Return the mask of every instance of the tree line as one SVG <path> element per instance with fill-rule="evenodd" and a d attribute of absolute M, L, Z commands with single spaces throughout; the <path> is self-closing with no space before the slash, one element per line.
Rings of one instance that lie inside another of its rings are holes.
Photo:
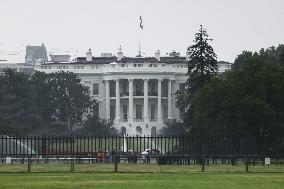
<path fill-rule="evenodd" d="M 0 135 L 73 135 L 77 134 L 88 135 L 95 135 L 97 134 L 106 135 L 111 133 L 109 125 L 102 123 L 95 111 L 95 107 L 99 105 L 96 100 L 91 97 L 89 88 L 81 84 L 81 80 L 76 74 L 69 72 L 60 72 L 48 74 L 41 72 L 36 72 L 30 76 L 23 73 L 16 72 L 8 68 L 0 77 Z"/>
<path fill-rule="evenodd" d="M 194 44 L 188 47 L 190 54 L 190 60 L 188 63 L 188 79 L 184 89 L 177 92 L 178 99 L 177 105 L 181 110 L 185 110 L 183 121 L 183 125 L 190 135 L 197 135 L 246 136 L 255 137 L 284 135 L 284 45 L 262 49 L 258 52 L 243 51 L 236 59 L 231 70 L 221 74 L 217 74 L 218 69 L 217 66 L 216 55 L 211 45 L 209 44 L 210 40 L 206 31 L 201 25 L 200 31 L 196 34 Z"/>

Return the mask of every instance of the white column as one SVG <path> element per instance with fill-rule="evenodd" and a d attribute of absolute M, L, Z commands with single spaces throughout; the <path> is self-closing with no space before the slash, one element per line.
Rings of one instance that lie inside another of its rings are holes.
<path fill-rule="evenodd" d="M 149 81 L 148 79 L 144 79 L 144 122 L 149 122 L 148 106 L 148 81 Z"/>
<path fill-rule="evenodd" d="M 133 79 L 129 79 L 129 113 L 128 122 L 133 122 Z"/>
<path fill-rule="evenodd" d="M 162 122 L 162 113 L 161 110 L 162 112 L 161 105 L 162 107 L 161 102 L 161 85 L 162 79 L 158 79 L 158 122 Z"/>
<path fill-rule="evenodd" d="M 172 92 L 171 80 L 169 78 L 168 83 L 168 119 L 172 119 L 172 94 L 171 96 Z"/>
<path fill-rule="evenodd" d="M 120 91 L 119 86 L 120 88 L 119 83 L 119 79 L 116 79 L 116 109 L 115 122 L 119 122 L 120 118 Z"/>
<path fill-rule="evenodd" d="M 106 120 L 109 121 L 110 119 L 110 91 L 109 80 L 105 80 L 106 86 Z"/>

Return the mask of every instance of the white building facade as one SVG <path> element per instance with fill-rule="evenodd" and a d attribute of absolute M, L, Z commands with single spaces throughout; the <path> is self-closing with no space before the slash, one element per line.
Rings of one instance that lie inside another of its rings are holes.
<path fill-rule="evenodd" d="M 120 50 L 117 57 L 93 57 L 90 50 L 85 57 L 78 57 L 75 62 L 65 63 L 51 63 L 35 66 L 35 70 L 49 73 L 61 71 L 67 71 L 76 73 L 80 77 L 83 84 L 89 87 L 93 97 L 99 101 L 98 112 L 101 119 L 112 123 L 114 128 L 121 134 L 138 135 L 149 135 L 158 134 L 168 121 L 181 121 L 180 113 L 176 106 L 176 91 L 184 87 L 187 77 L 187 57 L 181 57 L 174 53 L 167 57 L 160 57 L 160 52 L 156 52 L 155 57 L 124 57 Z"/>

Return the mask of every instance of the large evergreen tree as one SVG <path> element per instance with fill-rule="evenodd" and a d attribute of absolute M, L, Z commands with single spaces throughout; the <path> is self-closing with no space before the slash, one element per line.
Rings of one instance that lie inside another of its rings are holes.
<path fill-rule="evenodd" d="M 217 56 L 214 51 L 212 47 L 209 43 L 212 39 L 209 39 L 208 36 L 207 31 L 201 26 L 199 32 L 195 34 L 195 37 L 194 44 L 188 47 L 188 52 L 190 55 L 190 59 L 188 63 L 188 73 L 189 79 L 188 79 L 186 84 L 187 90 L 187 92 L 193 94 L 202 87 L 215 75 L 216 75 L 218 70 L 217 65 Z"/>
<path fill-rule="evenodd" d="M 188 52 L 190 55 L 190 59 L 188 62 L 188 75 L 189 77 L 185 84 L 185 89 L 177 92 L 178 99 L 177 100 L 177 105 L 180 110 L 185 110 L 184 118 L 183 118 L 185 126 L 190 129 L 193 123 L 192 120 L 192 100 L 196 92 L 209 82 L 212 77 L 217 74 L 218 69 L 217 64 L 217 56 L 214 51 L 212 47 L 209 43 L 213 39 L 209 39 L 207 32 L 201 25 L 198 33 L 195 34 L 194 44 L 188 47 Z"/>

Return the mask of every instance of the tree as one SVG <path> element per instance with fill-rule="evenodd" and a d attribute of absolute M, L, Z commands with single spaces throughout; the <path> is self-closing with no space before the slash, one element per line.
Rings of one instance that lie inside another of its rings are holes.
<path fill-rule="evenodd" d="M 253 58 L 257 58 L 262 60 L 262 62 L 266 63 L 270 63 L 275 64 L 284 65 L 284 45 L 282 44 L 281 44 L 276 47 L 276 48 L 273 46 L 266 49 L 262 48 L 259 52 L 255 52 L 253 53 L 249 51 L 244 51 L 239 55 L 237 57 L 234 62 L 233 67 L 233 69 L 242 69 L 242 67 L 249 59 Z"/>
<path fill-rule="evenodd" d="M 116 134 L 112 129 L 110 123 L 105 123 L 100 120 L 98 116 L 94 115 L 88 115 L 87 119 L 84 122 L 81 129 L 77 132 L 81 135 L 87 136 L 85 135 L 94 136 L 111 136 Z"/>
<path fill-rule="evenodd" d="M 192 102 L 191 102 L 194 97 L 195 93 L 210 81 L 210 79 L 216 75 L 218 70 L 217 65 L 217 59 L 216 61 L 217 56 L 214 51 L 212 47 L 209 43 L 212 39 L 209 39 L 208 35 L 205 29 L 201 26 L 199 32 L 195 34 L 194 44 L 188 47 L 188 52 L 190 55 L 190 59 L 188 63 L 188 75 L 189 77 L 185 84 L 185 90 L 177 92 L 177 106 L 182 110 L 187 109 L 183 120 L 188 128 L 192 123 L 191 114 L 192 116 Z"/>
<path fill-rule="evenodd" d="M 70 135 L 74 125 L 82 124 L 83 116 L 86 116 L 90 111 L 95 102 L 95 100 L 91 98 L 89 88 L 81 84 L 81 80 L 76 74 L 69 72 L 64 72 L 62 71 L 60 72 L 48 74 L 36 72 L 31 79 L 34 87 L 33 90 L 36 95 L 36 104 L 40 107 L 40 111 L 42 116 L 47 122 L 65 127 L 66 125 Z"/>
<path fill-rule="evenodd" d="M 233 67 L 233 69 L 241 69 L 242 63 L 247 61 L 249 59 L 253 57 L 253 53 L 249 51 L 244 51 L 239 55 L 238 55 L 234 62 Z"/>
<path fill-rule="evenodd" d="M 27 134 L 37 127 L 37 126 L 42 124 L 42 120 L 38 113 L 38 109 L 33 100 L 33 96 L 30 85 L 28 76 L 22 73 L 18 73 L 10 69 L 6 69 L 4 73 L 5 74 L 0 76 L 0 134 L 9 135 L 20 135 Z"/>
<path fill-rule="evenodd" d="M 191 45 L 188 49 L 188 51 L 190 55 L 190 59 L 188 63 L 188 74 L 189 78 L 187 81 L 186 86 L 188 90 L 188 94 L 189 93 L 193 94 L 207 83 L 208 83 L 211 78 L 215 75 L 216 75 L 218 70 L 217 65 L 217 56 L 214 51 L 212 47 L 209 43 L 212 39 L 209 39 L 208 36 L 207 32 L 201 25 L 199 32 L 200 33 L 196 33 L 195 38 L 195 44 Z"/>
<path fill-rule="evenodd" d="M 185 134 L 186 133 L 186 129 L 185 129 L 183 124 L 179 122 L 173 121 L 169 121 L 165 123 L 166 127 L 163 127 L 161 131 L 159 132 L 163 135 L 174 136 L 180 136 Z"/>
<path fill-rule="evenodd" d="M 202 130 L 202 132 L 212 135 L 255 136 L 256 137 L 278 135 L 284 134 L 284 71 L 283 66 L 275 63 L 268 63 L 266 58 L 261 58 L 258 56 L 249 58 L 242 62 L 242 70 L 234 69 L 231 71 L 225 73 L 223 77 L 216 77 L 210 81 L 207 85 L 197 92 L 192 101 L 193 107 L 193 127 L 191 128 L 193 133 Z"/>

